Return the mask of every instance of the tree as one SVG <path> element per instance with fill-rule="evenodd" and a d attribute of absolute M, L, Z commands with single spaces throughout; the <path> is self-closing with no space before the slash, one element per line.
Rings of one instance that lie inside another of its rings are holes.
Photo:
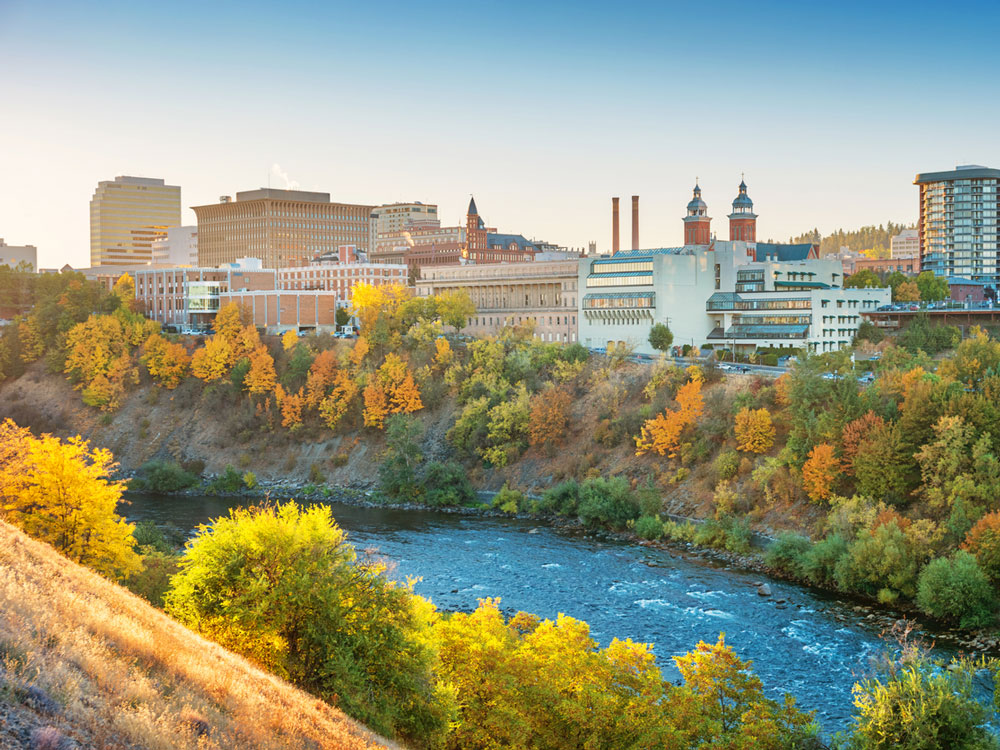
<path fill-rule="evenodd" d="M 951 558 L 939 558 L 928 563 L 921 572 L 918 581 L 916 604 L 921 610 L 936 618 L 955 621 L 963 628 L 985 627 L 991 624 L 994 619 L 996 600 L 991 584 L 979 566 L 975 557 L 967 551 L 957 550 Z"/>
<path fill-rule="evenodd" d="M 390 413 L 388 398 L 384 389 L 378 381 L 374 379 L 365 387 L 363 394 L 364 406 L 363 417 L 365 426 L 383 429 L 385 417 Z"/>
<path fill-rule="evenodd" d="M 239 306 L 235 303 L 231 302 L 221 306 L 216 314 L 213 326 L 216 336 L 223 338 L 233 347 L 237 338 L 241 332 L 244 326 Z"/>
<path fill-rule="evenodd" d="M 440 337 L 435 340 L 435 349 L 434 362 L 437 367 L 444 369 L 451 365 L 454 359 L 454 352 L 448 340 L 444 337 Z"/>
<path fill-rule="evenodd" d="M 926 302 L 944 300 L 950 296 L 950 288 L 946 278 L 937 276 L 932 271 L 922 271 L 916 278 L 915 282 L 919 292 L 920 299 Z"/>
<path fill-rule="evenodd" d="M 845 464 L 849 471 L 853 471 L 851 464 L 858 453 L 860 445 L 873 431 L 884 427 L 885 423 L 882 417 L 869 410 L 863 416 L 848 423 L 844 427 L 841 438 L 842 454 Z"/>
<path fill-rule="evenodd" d="M 233 348 L 227 339 L 219 334 L 208 339 L 203 347 L 195 351 L 191 364 L 191 372 L 198 378 L 207 382 L 212 382 L 224 378 L 229 371 Z"/>
<path fill-rule="evenodd" d="M 282 346 L 285 352 L 292 350 L 298 343 L 298 334 L 294 329 L 290 329 L 281 336 Z"/>
<path fill-rule="evenodd" d="M 252 394 L 270 393 L 275 387 L 277 380 L 273 359 L 266 346 L 260 345 L 250 354 L 250 368 L 244 381 L 244 387 Z"/>
<path fill-rule="evenodd" d="M 685 428 L 693 423 L 700 417 L 703 410 L 703 397 L 701 393 L 702 379 L 696 375 L 679 389 L 676 398 L 679 408 L 675 410 L 668 410 L 645 422 L 639 436 L 635 438 L 637 448 L 636 455 L 642 455 L 651 451 L 674 458 L 679 447 L 680 436 Z"/>
<path fill-rule="evenodd" d="M 291 429 L 298 427 L 302 422 L 302 415 L 304 400 L 301 388 L 297 393 L 286 392 L 279 383 L 275 388 L 275 398 L 282 415 L 282 426 Z"/>
<path fill-rule="evenodd" d="M 533 397 L 531 401 L 531 408 L 528 424 L 528 441 L 531 446 L 560 445 L 565 437 L 572 400 L 569 392 L 562 388 L 554 387 L 549 387 Z"/>
<path fill-rule="evenodd" d="M 970 552 L 976 557 L 980 568 L 993 584 L 1000 583 L 1000 512 L 994 511 L 985 515 L 976 522 L 969 531 L 961 548 Z"/>
<path fill-rule="evenodd" d="M 143 346 L 144 351 L 141 360 L 146 367 L 150 375 L 158 384 L 167 389 L 175 389 L 187 374 L 191 363 L 191 358 L 183 344 L 168 341 L 157 333 L 152 333 Z"/>
<path fill-rule="evenodd" d="M 348 325 L 351 320 L 351 313 L 346 308 L 338 307 L 335 314 L 335 322 L 338 327 L 342 327 Z"/>
<path fill-rule="evenodd" d="M 141 559 L 134 551 L 133 526 L 116 514 L 124 484 L 106 479 L 115 467 L 111 453 L 104 449 L 91 449 L 89 443 L 78 436 L 63 442 L 48 434 L 36 439 L 7 419 L 0 427 L 0 444 L 17 446 L 17 454 L 0 451 L 0 496 L 5 517 L 30 535 L 50 544 L 69 558 L 118 580 L 141 570 Z"/>
<path fill-rule="evenodd" d="M 648 338 L 650 345 L 655 349 L 662 352 L 668 352 L 674 340 L 673 334 L 665 323 L 659 322 L 651 327 Z"/>
<path fill-rule="evenodd" d="M 844 279 L 844 288 L 880 288 L 882 284 L 877 275 L 871 269 L 862 269 Z"/>
<path fill-rule="evenodd" d="M 894 301 L 903 302 L 916 302 L 920 300 L 920 292 L 916 283 L 912 281 L 903 281 L 895 289 L 893 297 Z"/>
<path fill-rule="evenodd" d="M 438 300 L 438 308 L 441 319 L 445 324 L 453 326 L 457 331 L 461 331 L 467 324 L 470 318 L 476 314 L 476 308 L 468 293 L 464 289 L 441 294 Z"/>
<path fill-rule="evenodd" d="M 767 452 L 773 444 L 775 435 L 775 430 L 769 411 L 764 408 L 753 410 L 745 406 L 735 417 L 734 430 L 739 450 L 761 454 Z"/>
<path fill-rule="evenodd" d="M 123 273 L 116 281 L 112 289 L 112 295 L 120 300 L 122 306 L 128 308 L 135 299 L 135 283 L 131 276 L 127 273 Z"/>
<path fill-rule="evenodd" d="M 329 389 L 333 385 L 338 371 L 336 355 L 333 350 L 324 350 L 318 354 L 311 364 L 306 381 L 307 404 L 312 408 L 316 408 L 325 397 Z"/>
<path fill-rule="evenodd" d="M 825 443 L 815 446 L 810 452 L 807 460 L 802 469 L 802 476 L 803 488 L 811 500 L 818 502 L 828 499 L 832 493 L 832 487 L 839 475 L 841 468 L 841 462 L 835 457 L 833 446 Z"/>
<path fill-rule="evenodd" d="M 322 400 L 319 405 L 319 413 L 330 430 L 335 429 L 349 409 L 359 392 L 359 388 L 346 372 L 338 371 L 335 376 L 333 386 L 329 395 Z"/>
<path fill-rule="evenodd" d="M 382 576 L 380 566 L 360 560 L 333 519 L 329 506 L 319 505 L 303 509 L 291 502 L 282 505 L 235 509 L 199 529 L 197 537 L 188 544 L 166 600 L 167 611 L 178 620 L 226 646 L 266 666 L 380 732 L 424 745 L 441 741 L 448 717 L 449 691 L 435 680 L 432 670 L 436 655 L 430 628 L 438 617 L 431 604 Z"/>

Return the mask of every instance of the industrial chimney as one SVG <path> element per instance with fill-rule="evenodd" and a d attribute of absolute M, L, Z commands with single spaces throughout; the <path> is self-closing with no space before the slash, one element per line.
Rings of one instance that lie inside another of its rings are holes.
<path fill-rule="evenodd" d="M 612 235 L 612 255 L 617 254 L 619 250 L 619 197 L 612 197 Z"/>
<path fill-rule="evenodd" d="M 639 250 L 639 195 L 632 195 L 632 250 Z"/>

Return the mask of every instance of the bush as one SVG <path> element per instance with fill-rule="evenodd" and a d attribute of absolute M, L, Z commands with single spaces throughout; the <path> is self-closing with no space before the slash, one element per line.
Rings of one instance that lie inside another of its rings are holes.
<path fill-rule="evenodd" d="M 751 544 L 752 532 L 748 522 L 742 518 L 730 518 L 723 521 L 724 533 L 724 548 L 731 553 L 743 555 L 748 554 L 751 550 Z"/>
<path fill-rule="evenodd" d="M 243 474 L 242 479 L 244 486 L 249 490 L 254 490 L 258 486 L 258 482 L 255 473 L 248 471 Z"/>
<path fill-rule="evenodd" d="M 230 495 L 239 493 L 243 486 L 243 481 L 241 476 L 235 468 L 231 465 L 227 465 L 223 474 L 211 481 L 206 488 L 209 494 L 220 495 Z"/>
<path fill-rule="evenodd" d="M 699 546 L 717 548 L 724 548 L 726 540 L 726 531 L 721 522 L 712 519 L 708 519 L 696 527 L 695 533 L 692 538 L 692 542 Z"/>
<path fill-rule="evenodd" d="M 537 506 L 541 513 L 552 513 L 565 516 L 576 516 L 580 495 L 580 486 L 576 480 L 569 480 L 545 491 Z"/>
<path fill-rule="evenodd" d="M 524 495 L 519 491 L 512 489 L 505 483 L 499 492 L 494 496 L 492 503 L 492 507 L 501 510 L 506 513 L 515 514 L 524 507 L 525 501 Z"/>
<path fill-rule="evenodd" d="M 193 459 L 191 460 L 184 461 L 180 464 L 183 470 L 193 475 L 197 478 L 200 478 L 205 469 L 205 464 L 204 460 L 198 459 Z"/>
<path fill-rule="evenodd" d="M 639 518 L 635 523 L 634 531 L 641 538 L 649 541 L 660 539 L 664 533 L 664 526 L 657 516 L 645 515 Z"/>
<path fill-rule="evenodd" d="M 773 544 L 769 546 L 765 554 L 765 563 L 770 567 L 789 575 L 800 576 L 804 575 L 802 568 L 805 556 L 812 549 L 812 542 L 805 536 L 790 532 L 786 532 L 779 535 Z"/>
<path fill-rule="evenodd" d="M 697 532 L 698 526 L 690 521 L 680 523 L 670 520 L 663 522 L 663 535 L 673 541 L 690 543 L 693 542 Z"/>
<path fill-rule="evenodd" d="M 963 550 L 958 550 L 951 559 L 941 558 L 934 560 L 924 567 L 918 579 L 916 603 L 921 610 L 936 618 L 958 622 L 961 628 L 985 627 L 993 622 L 996 603 L 994 594 L 990 584 L 973 555 Z"/>
<path fill-rule="evenodd" d="M 326 477 L 318 463 L 313 463 L 310 465 L 309 478 L 309 482 L 315 484 L 322 484 L 326 482 Z"/>
<path fill-rule="evenodd" d="M 181 491 L 190 488 L 198 483 L 198 478 L 192 473 L 186 470 L 179 464 L 172 461 L 152 460 L 143 464 L 139 469 L 136 477 L 129 482 L 129 489 L 133 490 L 160 493 L 168 493 Z"/>
<path fill-rule="evenodd" d="M 616 529 L 624 529 L 628 521 L 633 520 L 639 516 L 638 501 L 632 492 L 627 481 L 621 477 L 604 478 L 600 477 L 585 480 L 580 487 L 580 496 L 578 514 L 584 525 L 593 528 L 602 525 L 606 525 Z"/>
<path fill-rule="evenodd" d="M 468 505 L 476 499 L 476 494 L 469 481 L 465 470 L 458 462 L 450 461 L 445 463 L 433 461 L 425 467 L 421 481 L 423 492 L 422 499 L 426 504 L 437 507 L 448 506 Z"/>
<path fill-rule="evenodd" d="M 180 556 L 175 552 L 149 548 L 148 552 L 142 556 L 142 570 L 130 576 L 125 582 L 126 587 L 133 593 L 142 597 L 158 608 L 162 608 L 165 596 L 170 587 L 171 577 L 178 572 Z"/>
<path fill-rule="evenodd" d="M 816 586 L 831 587 L 835 584 L 835 570 L 840 559 L 846 555 L 848 550 L 848 545 L 845 539 L 838 534 L 832 534 L 815 544 L 801 557 L 801 572 L 803 576 Z"/>
<path fill-rule="evenodd" d="M 169 553 L 174 551 L 173 547 L 168 541 L 162 530 L 151 521 L 141 521 L 136 523 L 133 532 L 136 550 L 141 552 L 146 547 L 147 551 L 154 550 L 165 553 Z"/>
<path fill-rule="evenodd" d="M 835 578 L 841 590 L 859 592 L 878 597 L 881 603 L 888 604 L 896 601 L 899 595 L 912 599 L 916 593 L 916 586 L 921 563 L 912 544 L 896 521 L 892 520 L 868 532 L 862 532 L 849 547 L 847 553 L 836 565 Z"/>
<path fill-rule="evenodd" d="M 983 516 L 969 531 L 962 548 L 974 554 L 978 562 L 980 568 L 993 583 L 1000 582 L 1000 512 L 991 512 Z"/>
<path fill-rule="evenodd" d="M 728 480 L 734 478 L 738 473 L 740 461 L 740 455 L 735 451 L 727 450 L 719 453 L 713 464 L 713 468 L 719 480 Z"/>

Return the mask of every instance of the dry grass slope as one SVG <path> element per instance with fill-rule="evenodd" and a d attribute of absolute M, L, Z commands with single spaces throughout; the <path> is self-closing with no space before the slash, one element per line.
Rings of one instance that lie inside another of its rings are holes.
<path fill-rule="evenodd" d="M 47 546 L 0 521 L 0 748 L 72 747 L 95 748 L 186 748 L 230 750 L 236 748 L 333 748 L 349 750 L 397 746 L 378 737 L 334 709 L 184 628 L 124 589 L 71 562 Z"/>

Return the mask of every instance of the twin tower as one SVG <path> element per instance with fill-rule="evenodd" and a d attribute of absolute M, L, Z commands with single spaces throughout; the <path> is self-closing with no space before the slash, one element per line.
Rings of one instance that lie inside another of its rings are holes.
<path fill-rule="evenodd" d="M 732 204 L 732 213 L 728 215 L 730 229 L 729 236 L 730 241 L 756 242 L 756 222 L 757 216 L 753 211 L 753 201 L 748 197 L 745 181 L 741 180 L 738 194 Z M 693 191 L 693 197 L 687 206 L 687 214 L 684 218 L 684 244 L 708 246 L 712 240 L 710 224 L 711 220 L 707 212 L 707 204 L 702 200 L 700 187 L 696 184 Z M 612 254 L 619 253 L 619 197 L 612 197 L 613 231 Z M 638 196 L 632 196 L 632 250 L 639 250 L 639 219 Z"/>

